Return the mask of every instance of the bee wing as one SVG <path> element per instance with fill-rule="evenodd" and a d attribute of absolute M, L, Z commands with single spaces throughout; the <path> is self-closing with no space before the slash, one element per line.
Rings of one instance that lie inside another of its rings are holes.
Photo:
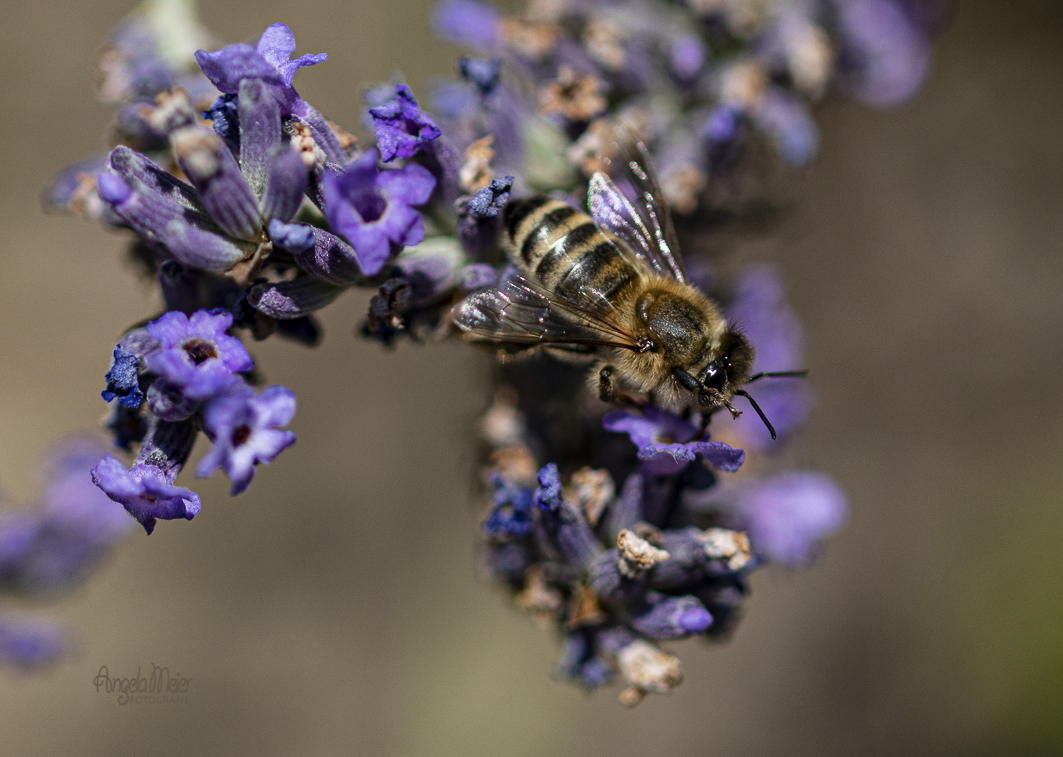
<path fill-rule="evenodd" d="M 640 350 L 637 337 L 621 326 L 614 316 L 616 310 L 591 311 L 559 298 L 519 274 L 512 274 L 497 288 L 472 294 L 458 305 L 453 316 L 455 324 L 473 337 L 484 340 L 522 344 L 565 344 L 606 346 Z"/>
<path fill-rule="evenodd" d="M 612 169 L 621 174 L 620 178 L 631 186 L 636 195 L 634 203 L 607 174 L 598 171 L 590 180 L 588 192 L 588 204 L 595 222 L 602 230 L 614 235 L 627 245 L 637 257 L 653 271 L 687 284 L 687 279 L 668 208 L 659 200 L 663 195 L 644 144 L 637 141 L 635 148 L 637 155 L 620 146 L 618 157 L 609 161 Z"/>

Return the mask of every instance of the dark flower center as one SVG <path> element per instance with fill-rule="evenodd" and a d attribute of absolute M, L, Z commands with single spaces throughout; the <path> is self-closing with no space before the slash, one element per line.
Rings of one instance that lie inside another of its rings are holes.
<path fill-rule="evenodd" d="M 384 213 L 387 207 L 387 201 L 381 193 L 374 187 L 359 192 L 351 198 L 352 204 L 364 223 L 370 223 L 379 219 Z"/>
<path fill-rule="evenodd" d="M 196 365 L 200 365 L 207 360 L 218 357 L 217 351 L 212 343 L 197 339 L 192 339 L 182 344 L 183 348 Z"/>
<path fill-rule="evenodd" d="M 232 441 L 234 446 L 240 446 L 246 442 L 250 436 L 252 431 L 248 425 L 244 424 L 235 428 L 232 434 Z"/>

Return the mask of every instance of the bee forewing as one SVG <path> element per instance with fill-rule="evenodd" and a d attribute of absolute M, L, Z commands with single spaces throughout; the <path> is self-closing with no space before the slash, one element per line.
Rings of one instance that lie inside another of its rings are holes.
<path fill-rule="evenodd" d="M 455 310 L 453 317 L 455 324 L 474 338 L 498 342 L 601 345 L 632 349 L 637 349 L 637 338 L 615 320 L 577 307 L 572 303 L 560 300 L 522 276 L 515 274 L 504 281 L 500 288 L 476 293 L 465 299 Z"/>

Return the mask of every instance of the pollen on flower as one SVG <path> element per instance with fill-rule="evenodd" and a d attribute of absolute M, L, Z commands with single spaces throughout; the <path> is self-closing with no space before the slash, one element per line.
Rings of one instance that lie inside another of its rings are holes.
<path fill-rule="evenodd" d="M 654 546 L 650 542 L 627 529 L 622 529 L 618 535 L 617 540 L 617 546 L 620 551 L 618 566 L 623 574 L 632 577 L 639 575 L 654 565 L 670 558 L 670 553 Z"/>
<path fill-rule="evenodd" d="M 561 611 L 563 601 L 559 591 L 549 586 L 543 577 L 541 567 L 537 565 L 531 565 L 525 573 L 525 588 L 516 597 L 516 604 L 523 610 L 535 616 L 539 620 L 547 625 L 551 624 Z"/>
<path fill-rule="evenodd" d="M 627 64 L 627 56 L 623 46 L 623 30 L 617 22 L 610 19 L 594 19 L 586 27 L 583 34 L 583 40 L 590 55 L 607 68 L 613 70 L 619 70 Z"/>
<path fill-rule="evenodd" d="M 545 115 L 561 115 L 573 122 L 585 122 L 590 121 L 603 112 L 607 104 L 601 93 L 603 82 L 597 77 L 591 74 L 579 74 L 571 66 L 561 66 L 557 78 L 543 89 L 540 94 L 540 110 Z"/>
<path fill-rule="evenodd" d="M 584 584 L 580 584 L 576 589 L 570 600 L 566 627 L 570 630 L 575 630 L 582 627 L 600 625 L 609 618 L 602 609 L 597 596 L 593 590 Z"/>
<path fill-rule="evenodd" d="M 464 152 L 464 162 L 459 171 L 459 180 L 463 191 L 472 194 L 489 186 L 494 176 L 490 164 L 495 155 L 492 145 L 494 138 L 491 134 L 473 142 Z"/>
<path fill-rule="evenodd" d="M 709 528 L 700 537 L 704 545 L 705 552 L 710 558 L 726 560 L 727 567 L 731 570 L 740 570 L 748 565 L 751 560 L 750 546 L 748 537 L 746 533 L 719 528 Z"/>
<path fill-rule="evenodd" d="M 501 27 L 503 36 L 507 44 L 517 53 L 532 60 L 540 60 L 547 56 L 555 47 L 561 35 L 561 29 L 557 24 L 525 18 L 507 18 L 502 21 Z"/>
<path fill-rule="evenodd" d="M 308 125 L 301 123 L 297 123 L 292 125 L 292 132 L 290 144 L 291 149 L 298 151 L 307 169 L 317 171 L 324 165 L 326 158 L 324 151 L 317 144 Z"/>
<path fill-rule="evenodd" d="M 575 501 L 585 514 L 588 522 L 592 526 L 597 526 L 600 519 L 605 509 L 615 496 L 615 485 L 611 476 L 607 470 L 584 467 L 575 472 L 571 477 L 571 484 L 575 490 Z"/>
<path fill-rule="evenodd" d="M 622 692 L 621 701 L 625 704 L 631 706 L 638 703 L 646 692 L 665 693 L 671 691 L 682 681 L 681 667 L 678 658 L 663 651 L 645 640 L 637 639 L 619 652 L 617 656 L 617 663 L 622 675 L 635 691 L 634 693 Z"/>

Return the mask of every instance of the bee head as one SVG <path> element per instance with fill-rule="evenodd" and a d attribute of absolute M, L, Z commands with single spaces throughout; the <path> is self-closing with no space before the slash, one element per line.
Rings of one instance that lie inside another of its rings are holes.
<path fill-rule="evenodd" d="M 746 336 L 729 328 L 724 333 L 718 350 L 696 376 L 698 387 L 698 405 L 706 409 L 724 407 L 735 413 L 729 401 L 746 380 L 751 370 L 754 358 L 754 350 Z"/>

